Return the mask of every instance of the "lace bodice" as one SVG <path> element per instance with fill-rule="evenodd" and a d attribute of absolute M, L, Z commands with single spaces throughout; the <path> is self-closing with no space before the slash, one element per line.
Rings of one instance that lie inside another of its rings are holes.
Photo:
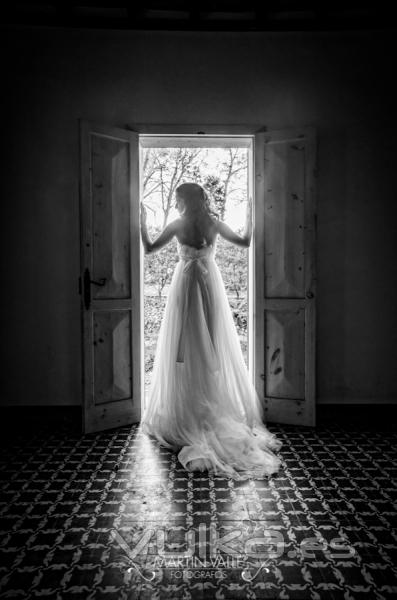
<path fill-rule="evenodd" d="M 180 258 L 185 260 L 194 259 L 209 258 L 215 254 L 216 243 L 207 245 L 199 248 L 185 244 L 180 244 L 178 241 L 178 253 Z"/>
<path fill-rule="evenodd" d="M 215 251 L 215 247 L 211 244 L 198 248 L 185 244 L 178 244 L 178 252 L 180 260 L 183 265 L 183 271 L 186 273 L 190 272 L 193 273 L 199 273 L 205 277 L 208 273 L 208 261 L 213 259 Z"/>

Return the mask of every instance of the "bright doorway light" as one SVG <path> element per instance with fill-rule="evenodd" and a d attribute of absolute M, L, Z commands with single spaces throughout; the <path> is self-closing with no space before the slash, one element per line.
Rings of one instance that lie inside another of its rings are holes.
<path fill-rule="evenodd" d="M 244 228 L 247 198 L 252 195 L 251 171 L 252 159 L 252 138 L 244 136 L 233 137 L 205 136 L 196 137 L 186 136 L 145 136 L 141 136 L 141 177 L 142 185 L 141 198 L 147 209 L 148 230 L 153 240 L 166 224 L 179 216 L 175 208 L 175 190 L 182 182 L 195 181 L 204 187 L 210 195 L 212 208 L 233 230 L 240 231 Z M 159 330 L 167 299 L 169 285 L 178 258 L 176 241 L 174 240 L 158 252 L 144 257 L 144 284 L 143 288 L 144 328 L 144 366 L 145 398 L 149 389 Z M 217 247 L 216 260 L 222 275 L 246 363 L 249 361 L 250 325 L 249 261 L 250 251 L 233 245 L 219 237 Z"/>

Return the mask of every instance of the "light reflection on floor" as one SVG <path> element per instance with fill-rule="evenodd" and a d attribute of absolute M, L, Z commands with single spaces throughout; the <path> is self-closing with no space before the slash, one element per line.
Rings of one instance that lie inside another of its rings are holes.
<path fill-rule="evenodd" d="M 53 429 L 5 441 L 0 463 L 3 485 L 0 500 L 0 593 L 1 597 L 66 599 L 201 598 L 309 598 L 325 600 L 344 598 L 395 598 L 397 594 L 396 483 L 396 433 L 336 425 L 311 429 L 288 426 L 270 427 L 283 441 L 283 471 L 269 479 L 239 482 L 205 473 L 186 473 L 174 452 L 165 449 L 133 426 L 87 435 Z M 317 539 L 317 548 L 306 556 L 303 541 Z"/>

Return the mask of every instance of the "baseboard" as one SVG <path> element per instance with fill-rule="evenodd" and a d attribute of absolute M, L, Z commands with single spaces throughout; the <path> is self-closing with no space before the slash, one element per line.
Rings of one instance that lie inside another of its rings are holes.
<path fill-rule="evenodd" d="M 372 405 L 376 406 L 383 405 L 397 405 L 397 394 L 396 397 L 323 397 L 317 398 L 317 406 L 324 405 Z"/>
<path fill-rule="evenodd" d="M 20 435 L 44 428 L 49 433 L 56 428 L 69 433 L 82 434 L 82 418 L 81 407 L 76 405 L 64 406 L 41 406 L 7 406 L 0 407 L 0 422 L 1 436 L 8 438 L 16 433 Z M 316 420 L 317 426 L 339 425 L 349 427 L 379 428 L 385 430 L 395 430 L 397 422 L 397 402 L 382 402 L 364 403 L 345 399 L 344 401 L 319 403 L 316 408 Z"/>
<path fill-rule="evenodd" d="M 316 426 L 326 425 L 340 425 L 349 428 L 355 428 L 374 429 L 386 431 L 395 431 L 397 422 L 397 403 L 384 403 L 374 404 L 353 402 L 349 404 L 342 403 L 326 404 L 317 405 L 316 410 Z"/>
<path fill-rule="evenodd" d="M 22 434 L 44 428 L 49 431 L 53 428 L 57 428 L 61 427 L 68 431 L 75 433 L 81 433 L 82 429 L 81 406 L 72 405 L 66 406 L 48 406 L 44 405 L 36 406 L 0 406 L 0 428 L 2 437 L 8 437 L 14 433 Z"/>

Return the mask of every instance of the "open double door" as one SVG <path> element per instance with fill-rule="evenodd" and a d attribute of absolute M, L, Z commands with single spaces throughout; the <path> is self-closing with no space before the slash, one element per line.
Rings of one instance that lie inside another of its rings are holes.
<path fill-rule="evenodd" d="M 81 297 L 83 361 L 83 431 L 88 433 L 139 422 L 141 417 L 143 376 L 142 277 L 142 252 L 139 228 L 140 174 L 139 133 L 81 121 L 80 126 L 81 159 L 80 182 L 81 256 Z M 254 191 L 254 239 L 252 272 L 253 370 L 255 386 L 264 403 L 267 421 L 306 425 L 315 425 L 315 309 L 316 287 L 315 262 L 315 131 L 311 128 L 273 132 L 262 132 L 254 135 L 253 187 Z"/>

